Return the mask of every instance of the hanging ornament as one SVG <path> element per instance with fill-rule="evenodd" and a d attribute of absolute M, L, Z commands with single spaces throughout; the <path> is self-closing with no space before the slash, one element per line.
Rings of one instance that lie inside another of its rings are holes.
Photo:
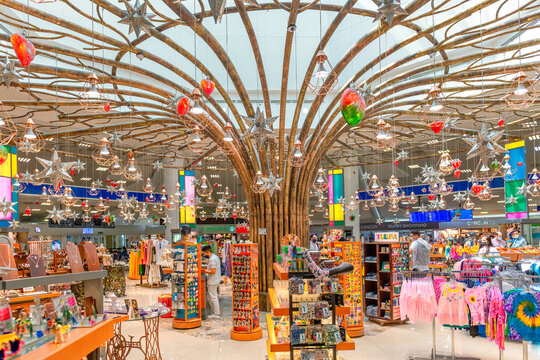
<path fill-rule="evenodd" d="M 438 168 L 440 172 L 444 175 L 447 175 L 451 174 L 454 169 L 453 162 L 451 158 L 449 153 L 445 152 L 443 153 L 442 153 L 438 163 Z"/>
<path fill-rule="evenodd" d="M 374 23 L 381 19 L 381 24 L 384 20 L 388 26 L 392 26 L 394 19 L 396 15 L 407 15 L 408 13 L 401 7 L 400 0 L 373 0 L 378 7 L 376 16 L 373 21 Z"/>
<path fill-rule="evenodd" d="M 374 196 L 382 191 L 382 187 L 378 179 L 377 175 L 373 175 L 370 180 L 369 184 L 368 185 L 368 191 L 369 195 Z"/>
<path fill-rule="evenodd" d="M 12 185 L 12 191 L 17 191 L 15 192 L 21 193 L 26 189 L 26 185 L 19 182 L 20 176 L 19 174 L 15 174 L 14 177 L 14 181 Z"/>
<path fill-rule="evenodd" d="M 351 88 L 347 88 L 343 93 L 340 101 L 341 103 L 341 112 L 344 119 L 350 126 L 355 126 L 363 119 L 364 113 L 366 107 L 366 103 L 363 97 L 355 90 Z"/>
<path fill-rule="evenodd" d="M 228 0 L 209 0 L 209 3 L 212 15 L 214 19 L 216 24 L 221 21 L 223 14 L 224 16 L 226 1 Z M 257 1 L 258 0 L 240 0 L 244 3 L 252 5 L 257 7 L 261 7 L 260 6 Z"/>
<path fill-rule="evenodd" d="M 17 130 L 7 111 L 6 110 L 1 101 L 0 102 L 0 145 L 7 145 L 14 139 L 17 134 Z"/>
<path fill-rule="evenodd" d="M 200 180 L 200 184 L 197 187 L 197 193 L 202 197 L 206 197 L 210 196 L 213 190 L 206 176 L 204 175 L 203 174 Z"/>
<path fill-rule="evenodd" d="M 38 179 L 49 179 L 53 186 L 55 191 L 58 191 L 62 185 L 64 181 L 68 181 L 73 182 L 72 178 L 68 173 L 71 168 L 75 166 L 76 162 L 67 162 L 63 163 L 58 155 L 57 150 L 54 150 L 51 160 L 48 160 L 37 157 L 36 158 L 44 168 L 37 176 Z"/>
<path fill-rule="evenodd" d="M 192 93 L 191 95 L 193 100 L 189 111 L 194 115 L 198 116 L 203 114 L 205 110 L 201 107 L 202 95 L 199 89 L 195 88 Z"/>
<path fill-rule="evenodd" d="M 256 140 L 257 148 L 261 147 L 265 141 L 276 136 L 272 128 L 272 124 L 277 120 L 277 116 L 269 118 L 265 118 L 259 107 L 257 107 L 254 117 L 242 116 L 249 126 L 246 132 L 242 135 L 242 139 L 247 139 Z"/>
<path fill-rule="evenodd" d="M 316 177 L 312 185 L 313 190 L 316 192 L 321 193 L 327 190 L 328 188 L 328 179 L 326 175 L 324 169 L 320 168 L 317 173 Z"/>
<path fill-rule="evenodd" d="M 214 90 L 215 88 L 215 83 L 211 80 L 207 78 L 202 80 L 201 81 L 201 86 L 203 90 L 206 94 L 209 97 Z"/>
<path fill-rule="evenodd" d="M 22 66 L 25 67 L 29 66 L 35 57 L 36 51 L 34 45 L 27 39 L 21 34 L 16 33 L 11 35 L 10 40 L 13 48 Z"/>
<path fill-rule="evenodd" d="M 317 64 L 313 74 L 310 79 L 306 83 L 313 94 L 318 95 L 324 95 L 330 92 L 334 88 L 338 81 L 338 77 L 333 67 L 329 61 L 327 56 L 322 49 L 318 51 L 315 57 Z"/>
<path fill-rule="evenodd" d="M 231 194 L 228 186 L 226 186 L 223 194 L 223 198 L 228 200 L 229 199 L 233 196 Z"/>
<path fill-rule="evenodd" d="M 114 155 L 112 161 L 112 163 L 109 167 L 109 172 L 113 175 L 122 175 L 124 170 L 117 155 Z"/>
<path fill-rule="evenodd" d="M 34 121 L 30 117 L 25 122 L 23 130 L 18 134 L 22 134 L 22 136 L 14 140 L 17 145 L 17 149 L 23 152 L 28 153 L 36 153 L 40 151 L 44 147 L 45 143 L 40 133 L 36 128 Z"/>
<path fill-rule="evenodd" d="M 207 220 L 207 216 L 205 211 L 203 209 L 199 214 L 198 218 L 202 221 L 203 221 Z"/>
<path fill-rule="evenodd" d="M 190 101 L 188 97 L 182 97 L 176 102 L 176 106 L 177 114 L 180 116 L 185 116 L 187 113 L 189 109 L 190 103 Z"/>
<path fill-rule="evenodd" d="M 387 185 L 387 190 L 386 200 L 391 204 L 398 204 L 404 196 L 405 195 L 403 191 L 401 189 L 398 179 L 393 175 L 391 175 Z"/>
<path fill-rule="evenodd" d="M 391 203 L 389 206 L 388 210 L 391 212 L 395 213 L 399 211 L 399 207 L 397 203 Z"/>
<path fill-rule="evenodd" d="M 516 110 L 523 110 L 528 108 L 533 105 L 538 96 L 537 92 L 533 84 L 533 83 L 523 71 L 519 71 L 515 76 L 509 91 L 507 95 L 504 98 L 509 107 Z"/>
<path fill-rule="evenodd" d="M 297 139 L 294 144 L 294 149 L 292 153 L 292 155 L 289 159 L 289 163 L 294 167 L 300 167 L 304 164 L 307 159 L 306 155 L 303 152 L 303 146 L 301 141 Z"/>
<path fill-rule="evenodd" d="M 269 191 L 270 195 L 270 197 L 272 197 L 275 191 L 281 191 L 281 188 L 279 184 L 283 179 L 284 178 L 279 178 L 273 175 L 272 171 L 270 169 L 269 175 L 268 177 L 263 179 L 265 184 L 264 189 L 265 191 Z"/>
<path fill-rule="evenodd" d="M 108 167 L 112 165 L 115 159 L 115 155 L 113 153 L 111 146 L 107 137 L 103 136 L 100 141 L 100 147 L 93 152 L 92 157 L 97 164 L 101 166 Z"/>
<path fill-rule="evenodd" d="M 498 121 L 497 123 L 499 127 L 503 127 L 504 125 L 505 120 L 501 117 Z"/>
<path fill-rule="evenodd" d="M 20 84 L 20 80 L 23 77 L 16 71 L 15 66 L 15 62 L 10 61 L 8 56 L 6 56 L 4 63 L 0 63 L 0 84 L 4 83 L 8 89 L 13 81 L 14 82 Z M 1 101 L 0 104 L 1 107 Z"/>
<path fill-rule="evenodd" d="M 265 192 L 266 191 L 264 179 L 261 171 L 257 171 L 255 176 L 250 186 L 251 190 L 255 193 L 261 194 Z"/>
<path fill-rule="evenodd" d="M 136 180 L 136 181 L 140 180 L 142 176 L 142 172 L 137 163 L 134 155 L 131 149 L 128 153 L 128 161 L 124 169 L 124 170 L 123 174 L 126 179 L 131 180 Z"/>
<path fill-rule="evenodd" d="M 315 211 L 318 212 L 322 212 L 324 210 L 325 206 L 325 204 L 321 202 L 318 202 L 315 206 Z"/>
<path fill-rule="evenodd" d="M 91 189 L 88 191 L 89 195 L 96 196 L 97 196 L 99 192 L 96 187 L 96 183 L 94 182 L 92 182 L 91 185 Z"/>
<path fill-rule="evenodd" d="M 409 205 L 410 204 L 416 204 L 418 201 L 418 199 L 414 192 L 411 192 L 411 193 L 408 198 Z"/>
<path fill-rule="evenodd" d="M 388 150 L 393 148 L 399 141 L 393 136 L 391 132 L 392 128 L 391 125 L 382 119 L 379 119 L 376 125 L 378 129 L 375 141 L 369 144 L 371 147 L 377 150 Z"/>
<path fill-rule="evenodd" d="M 107 112 L 106 108 L 110 108 L 110 101 L 106 95 L 104 91 L 103 87 L 95 73 L 90 73 L 87 78 L 86 82 L 84 83 L 82 91 L 78 94 L 78 101 L 80 104 L 86 111 L 95 113 L 100 112 Z"/>
<path fill-rule="evenodd" d="M 129 25 L 129 30 L 128 34 L 135 32 L 137 39 L 140 35 L 141 30 L 149 36 L 152 37 L 152 30 L 154 27 L 151 21 L 155 14 L 147 13 L 148 3 L 144 0 L 142 4 L 139 3 L 139 0 L 136 1 L 133 7 L 129 2 L 124 2 L 127 11 L 122 11 L 124 17 L 117 23 Z"/>

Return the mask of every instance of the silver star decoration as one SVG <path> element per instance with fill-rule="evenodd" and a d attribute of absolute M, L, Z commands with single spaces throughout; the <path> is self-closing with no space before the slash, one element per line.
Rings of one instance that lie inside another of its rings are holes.
<path fill-rule="evenodd" d="M 477 180 L 475 176 L 473 175 L 472 175 L 466 180 L 469 182 L 475 184 L 473 183 L 477 182 Z"/>
<path fill-rule="evenodd" d="M 14 229 L 19 228 L 20 224 L 21 223 L 17 220 L 11 220 L 13 221 L 9 221 L 9 227 L 13 228 Z"/>
<path fill-rule="evenodd" d="M 414 183 L 417 184 L 422 183 L 422 177 L 420 176 L 416 176 L 414 179 Z"/>
<path fill-rule="evenodd" d="M 466 196 L 465 192 L 458 192 L 454 194 L 453 201 L 458 202 L 458 203 L 461 202 L 466 201 L 467 196 Z"/>
<path fill-rule="evenodd" d="M 126 1 L 124 3 L 126 7 L 126 12 L 124 12 L 124 17 L 118 23 L 129 25 L 129 34 L 135 32 L 137 39 L 139 36 L 142 29 L 147 35 L 151 36 L 152 34 L 151 30 L 154 28 L 153 24 L 149 21 L 156 15 L 149 13 L 147 15 L 147 8 L 148 4 L 145 0 L 141 6 L 138 0 L 136 0 L 134 7 Z"/>
<path fill-rule="evenodd" d="M 220 217 L 223 219 L 227 219 L 229 216 L 229 212 L 225 211 L 224 211 L 220 213 Z"/>
<path fill-rule="evenodd" d="M 115 193 L 116 189 L 116 187 L 113 187 L 110 183 L 106 185 L 107 192 L 109 192 L 111 194 Z"/>
<path fill-rule="evenodd" d="M 259 149 L 265 140 L 274 136 L 274 132 L 271 127 L 274 122 L 278 118 L 277 116 L 265 119 L 264 116 L 259 107 L 257 107 L 254 117 L 241 116 L 248 123 L 249 127 L 246 132 L 242 136 L 243 139 L 250 138 L 256 139 Z"/>
<path fill-rule="evenodd" d="M 400 0 L 372 0 L 378 6 L 377 13 L 376 18 L 375 16 L 373 23 L 379 20 L 383 20 L 390 26 L 392 26 L 392 23 L 395 16 L 401 14 L 405 15 L 409 14 L 400 6 Z"/>
<path fill-rule="evenodd" d="M 467 154 L 467 159 L 479 156 L 482 163 L 485 167 L 489 168 L 489 159 L 495 157 L 496 155 L 506 153 L 506 149 L 496 142 L 504 135 L 504 130 L 488 132 L 484 122 L 481 129 L 477 134 L 476 137 L 464 138 L 462 139 L 472 147 Z"/>
<path fill-rule="evenodd" d="M 517 191 L 516 195 L 521 195 L 525 198 L 528 196 L 526 195 L 531 195 L 530 189 L 529 188 L 526 182 L 523 182 L 522 186 L 518 187 L 517 186 L 518 192 Z"/>
<path fill-rule="evenodd" d="M 382 225 L 384 222 L 385 221 L 381 218 L 380 218 L 376 219 L 377 226 L 378 225 Z"/>
<path fill-rule="evenodd" d="M 109 141 L 115 143 L 121 143 L 122 141 L 122 135 L 119 135 L 116 130 L 115 131 L 111 133 L 105 132 L 103 133 L 107 136 L 108 136 Z"/>
<path fill-rule="evenodd" d="M 26 169 L 25 173 L 20 174 L 20 178 L 19 180 L 20 182 L 24 182 L 28 183 L 34 181 L 33 174 L 32 174 L 27 170 Z"/>
<path fill-rule="evenodd" d="M 124 214 L 124 220 L 130 222 L 135 220 L 135 216 L 134 215 L 136 214 L 132 213 L 134 212 L 128 211 Z"/>
<path fill-rule="evenodd" d="M 400 222 L 401 221 L 397 218 L 396 217 L 393 221 L 394 224 L 399 224 Z"/>
<path fill-rule="evenodd" d="M 22 76 L 18 74 L 18 73 L 15 69 L 15 62 L 10 62 L 8 57 L 6 55 L 4 63 L 0 63 L 0 84 L 4 83 L 8 89 L 12 82 L 20 83 L 19 79 L 22 79 Z"/>
<path fill-rule="evenodd" d="M 169 215 L 167 215 L 163 218 L 164 224 L 170 224 L 172 219 Z"/>
<path fill-rule="evenodd" d="M 453 118 L 449 118 L 451 119 L 447 119 L 444 124 L 443 129 L 452 129 L 457 127 L 457 119 Z"/>
<path fill-rule="evenodd" d="M 93 181 L 96 188 L 102 187 L 103 185 L 102 181 L 98 179 L 99 180 L 95 180 Z"/>
<path fill-rule="evenodd" d="M 214 19 L 216 24 L 221 21 L 221 19 L 224 13 L 226 2 L 226 0 L 209 0 L 209 4 L 211 9 L 212 15 Z M 241 0 L 242 2 L 259 7 L 260 7 L 256 0 Z"/>
<path fill-rule="evenodd" d="M 37 157 L 36 158 L 44 168 L 44 169 L 34 177 L 37 179 L 42 179 L 49 178 L 53 185 L 56 190 L 61 186 L 61 183 L 65 180 L 73 182 L 72 176 L 68 173 L 76 164 L 76 162 L 67 162 L 63 163 L 59 157 L 57 150 L 54 150 L 51 160 L 47 160 Z"/>
<path fill-rule="evenodd" d="M 173 96 L 169 96 L 169 101 L 166 106 L 166 108 L 176 111 L 176 105 L 179 99 L 183 97 L 183 95 L 181 94 L 175 93 L 175 95 Z"/>
<path fill-rule="evenodd" d="M 442 174 L 440 171 L 436 170 L 431 166 L 426 165 L 422 168 L 421 175 L 424 178 L 421 183 L 429 184 L 442 181 L 442 177 L 441 179 Z"/>
<path fill-rule="evenodd" d="M 422 204 L 419 209 L 419 212 L 426 212 L 427 210 L 426 206 L 423 204 Z"/>
<path fill-rule="evenodd" d="M 273 175 L 272 171 L 270 171 L 269 175 L 267 178 L 263 178 L 264 184 L 264 190 L 270 192 L 270 196 L 272 197 L 274 193 L 274 191 L 281 191 L 281 188 L 279 184 L 282 180 L 284 178 L 278 178 Z"/>
<path fill-rule="evenodd" d="M 404 150 L 402 150 L 398 153 L 397 160 L 405 160 L 409 158 L 408 152 Z"/>
<path fill-rule="evenodd" d="M 191 180 L 191 184 L 196 187 L 198 187 L 200 185 L 201 181 L 200 179 L 194 178 Z"/>
<path fill-rule="evenodd" d="M 86 163 L 80 161 L 82 160 L 78 159 L 73 169 L 79 171 L 85 170 Z"/>
<path fill-rule="evenodd" d="M 456 222 L 460 219 L 456 216 L 455 215 L 452 219 L 452 221 L 456 221 Z"/>
<path fill-rule="evenodd" d="M 213 216 L 215 218 L 219 218 L 220 217 L 220 213 L 218 211 L 214 211 Z"/>
<path fill-rule="evenodd" d="M 372 91 L 371 85 L 370 85 L 366 87 L 365 87 L 360 90 L 361 92 L 361 94 L 364 99 L 366 103 L 366 104 L 370 102 L 374 99 L 374 95 Z"/>
<path fill-rule="evenodd" d="M 17 202 L 7 201 L 6 200 L 5 196 L 3 200 L 0 204 L 0 214 L 2 214 L 2 217 L 7 217 L 9 213 L 14 213 L 15 211 L 14 207 L 13 206 L 17 204 Z"/>
<path fill-rule="evenodd" d="M 157 160 L 153 162 L 153 166 L 154 170 L 159 170 L 163 169 L 163 163 L 158 160 Z"/>
<path fill-rule="evenodd" d="M 371 178 L 371 174 L 368 172 L 364 172 L 361 176 L 362 180 L 364 180 L 369 181 Z"/>
<path fill-rule="evenodd" d="M 511 196 L 507 198 L 506 199 L 506 200 L 505 204 L 514 205 L 516 203 L 518 199 L 511 194 Z"/>
<path fill-rule="evenodd" d="M 48 214 L 46 218 L 50 219 L 56 222 L 61 222 L 59 221 L 64 220 L 64 212 L 61 210 L 57 210 L 55 206 L 54 205 L 52 210 L 47 210 Z"/>

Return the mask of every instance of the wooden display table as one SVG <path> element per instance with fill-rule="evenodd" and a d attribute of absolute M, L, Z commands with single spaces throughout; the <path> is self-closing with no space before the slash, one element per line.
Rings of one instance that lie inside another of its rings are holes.
<path fill-rule="evenodd" d="M 34 360 L 38 359 L 43 360 L 74 359 L 81 359 L 85 357 L 93 351 L 98 349 L 114 336 L 114 326 L 115 324 L 128 319 L 128 315 L 112 315 L 111 317 L 90 328 L 77 328 L 69 331 L 65 336 L 65 343 L 61 344 L 54 344 L 52 341 L 43 345 L 32 351 L 17 357 L 20 360 Z"/>
<path fill-rule="evenodd" d="M 30 295 L 8 298 L 10 307 L 12 311 L 17 308 L 21 308 L 25 309 L 26 313 L 29 314 L 30 305 L 34 305 L 34 299 L 35 295 L 30 294 Z M 56 292 L 48 293 L 37 295 L 40 299 L 41 303 L 49 302 L 53 298 L 60 296 L 60 293 Z"/>

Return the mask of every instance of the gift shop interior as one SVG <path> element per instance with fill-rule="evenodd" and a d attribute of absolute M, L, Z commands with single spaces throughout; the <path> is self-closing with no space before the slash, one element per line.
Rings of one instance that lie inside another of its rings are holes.
<path fill-rule="evenodd" d="M 71 360 L 339 360 L 495 360 L 540 359 L 540 2 L 536 0 L 89 0 L 0 0 L 0 359 Z"/>

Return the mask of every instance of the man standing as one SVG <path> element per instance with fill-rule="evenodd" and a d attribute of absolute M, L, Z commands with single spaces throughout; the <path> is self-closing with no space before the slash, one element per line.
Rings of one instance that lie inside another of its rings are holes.
<path fill-rule="evenodd" d="M 411 233 L 413 240 L 410 249 L 412 256 L 412 269 L 419 271 L 428 271 L 429 269 L 430 256 L 431 244 L 425 240 L 421 237 L 419 231 L 414 231 Z"/>
<path fill-rule="evenodd" d="M 503 236 L 502 232 L 497 232 L 497 234 L 493 239 L 492 241 L 494 246 L 497 247 L 506 247 L 506 243 L 503 237 Z"/>
<path fill-rule="evenodd" d="M 512 234 L 513 241 L 510 247 L 511 248 L 518 248 L 525 247 L 528 245 L 526 240 L 525 238 L 521 236 L 520 231 L 516 229 Z"/>
<path fill-rule="evenodd" d="M 207 317 L 210 319 L 216 319 L 220 317 L 220 311 L 218 295 L 218 287 L 220 283 L 221 279 L 221 269 L 219 257 L 213 253 L 210 245 L 205 245 L 202 249 L 203 254 L 209 257 L 207 269 L 203 271 L 207 274 L 206 285 L 207 283 L 207 295 L 210 303 L 211 309 L 213 314 Z"/>

